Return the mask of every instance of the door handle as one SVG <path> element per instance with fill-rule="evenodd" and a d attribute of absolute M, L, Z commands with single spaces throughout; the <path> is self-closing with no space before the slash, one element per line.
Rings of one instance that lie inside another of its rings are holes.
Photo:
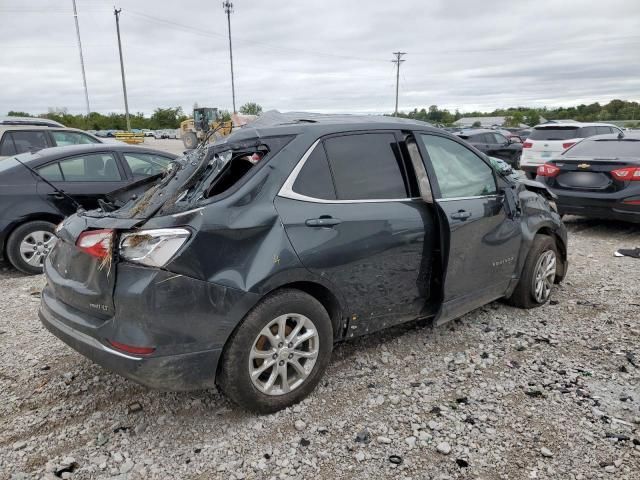
<path fill-rule="evenodd" d="M 322 216 L 319 218 L 307 219 L 305 222 L 306 226 L 313 227 L 332 227 L 341 223 L 342 220 L 328 216 Z"/>
<path fill-rule="evenodd" d="M 65 198 L 62 194 L 56 192 L 54 193 L 50 193 L 46 195 L 50 197 L 51 197 L 58 200 L 61 200 Z"/>
<path fill-rule="evenodd" d="M 463 210 L 459 210 L 459 211 L 454 213 L 449 216 L 452 217 L 450 218 L 464 221 L 472 215 L 470 212 Z"/>

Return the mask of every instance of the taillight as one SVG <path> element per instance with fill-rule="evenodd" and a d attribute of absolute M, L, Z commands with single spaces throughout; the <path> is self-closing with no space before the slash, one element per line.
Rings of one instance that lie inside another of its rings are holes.
<path fill-rule="evenodd" d="M 617 180 L 626 181 L 640 181 L 640 167 L 626 167 L 611 171 L 612 176 Z"/>
<path fill-rule="evenodd" d="M 81 233 L 76 242 L 76 246 L 84 252 L 97 258 L 102 259 L 110 255 L 114 234 L 114 230 L 110 229 L 102 229 L 98 230 L 91 230 Z"/>
<path fill-rule="evenodd" d="M 523 148 L 532 148 L 532 142 L 526 142 L 526 140 L 523 144 Z"/>
<path fill-rule="evenodd" d="M 538 176 L 549 177 L 554 177 L 558 175 L 561 169 L 554 165 L 549 163 L 546 163 L 537 167 L 537 174 Z"/>
<path fill-rule="evenodd" d="M 155 347 L 148 347 L 134 346 L 125 344 L 111 340 L 108 342 L 115 348 L 121 351 L 132 354 L 137 355 L 149 355 L 155 351 Z"/>
<path fill-rule="evenodd" d="M 567 142 L 562 144 L 563 149 L 567 149 L 574 145 L 575 145 L 576 142 Z"/>

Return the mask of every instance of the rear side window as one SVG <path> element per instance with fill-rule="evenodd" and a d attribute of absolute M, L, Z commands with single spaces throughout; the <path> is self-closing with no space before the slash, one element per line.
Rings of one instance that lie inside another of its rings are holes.
<path fill-rule="evenodd" d="M 299 194 L 314 198 L 332 200 L 336 200 L 336 195 L 330 170 L 323 144 L 319 143 L 311 153 L 297 177 L 292 189 Z"/>
<path fill-rule="evenodd" d="M 582 127 L 579 131 L 578 138 L 587 138 L 593 136 L 597 134 L 597 130 L 595 126 L 591 126 L 589 127 Z M 606 132 L 609 133 L 611 132 Z"/>
<path fill-rule="evenodd" d="M 606 134 L 615 133 L 611 127 L 605 126 L 599 126 L 595 128 L 598 135 L 602 134 Z"/>
<path fill-rule="evenodd" d="M 338 200 L 360 200 L 401 199 L 409 197 L 402 171 L 400 154 L 394 134 L 388 133 L 372 133 L 370 134 L 357 134 L 328 138 L 324 143 L 333 177 Z"/>
<path fill-rule="evenodd" d="M 38 169 L 38 172 L 41 176 L 50 181 L 62 181 L 63 179 L 59 164 L 58 162 L 54 163 Z"/>
<path fill-rule="evenodd" d="M 575 127 L 542 127 L 534 128 L 531 132 L 529 139 L 534 140 L 564 140 L 574 138 L 580 138 L 579 132 L 579 127 Z"/>
<path fill-rule="evenodd" d="M 0 155 L 14 155 L 42 149 L 48 147 L 46 134 L 45 131 L 15 131 L 5 133 L 2 139 L 2 143 L 0 146 Z"/>
<path fill-rule="evenodd" d="M 462 145 L 450 139 L 433 135 L 423 135 L 421 137 L 427 151 L 437 179 L 442 198 L 457 198 L 481 196 L 495 194 L 497 190 L 492 168 L 470 150 Z"/>
<path fill-rule="evenodd" d="M 117 181 L 122 180 L 115 159 L 111 154 L 103 154 L 99 153 L 85 155 L 61 161 L 60 166 L 65 181 L 70 182 Z"/>

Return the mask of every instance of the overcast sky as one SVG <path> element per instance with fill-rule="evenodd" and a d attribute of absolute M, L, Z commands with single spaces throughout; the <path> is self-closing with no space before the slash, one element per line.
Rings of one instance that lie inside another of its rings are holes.
<path fill-rule="evenodd" d="M 489 110 L 499 107 L 572 105 L 613 99 L 640 100 L 640 2 L 624 0 L 439 1 L 402 0 L 384 1 L 314 0 L 279 2 L 236 0 L 232 21 L 237 106 L 253 100 L 268 109 L 332 112 L 393 112 L 396 75 L 391 53 L 399 50 L 407 52 L 400 74 L 400 108 L 405 111 L 434 104 L 454 111 Z M 232 109 L 226 20 L 220 0 L 115 0 L 116 7 L 122 8 L 121 29 L 130 111 L 151 113 L 155 107 L 181 106 L 189 112 L 194 104 Z M 63 107 L 76 114 L 86 111 L 71 0 L 0 0 L 0 116 L 12 109 L 42 114 L 50 108 Z M 124 111 L 113 7 L 114 1 L 77 0 L 91 109 L 99 112 Z"/>

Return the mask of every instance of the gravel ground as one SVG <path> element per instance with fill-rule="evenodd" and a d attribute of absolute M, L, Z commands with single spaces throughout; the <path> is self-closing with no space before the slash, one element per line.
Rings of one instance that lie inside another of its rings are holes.
<path fill-rule="evenodd" d="M 37 319 L 38 297 L 44 278 L 26 277 L 4 267 L 0 273 L 0 478 L 117 478 L 122 479 L 301 478 L 340 479 L 384 477 L 422 479 L 472 478 L 493 479 L 547 478 L 570 479 L 595 478 L 640 479 L 640 325 L 640 259 L 613 257 L 615 249 L 640 245 L 640 227 L 568 217 L 571 268 L 565 283 L 554 291 L 551 304 L 525 312 L 497 302 L 437 329 L 412 323 L 337 346 L 324 381 L 302 404 L 270 416 L 257 416 L 237 409 L 218 392 L 166 393 L 150 391 L 94 365 L 46 332 Z"/>

